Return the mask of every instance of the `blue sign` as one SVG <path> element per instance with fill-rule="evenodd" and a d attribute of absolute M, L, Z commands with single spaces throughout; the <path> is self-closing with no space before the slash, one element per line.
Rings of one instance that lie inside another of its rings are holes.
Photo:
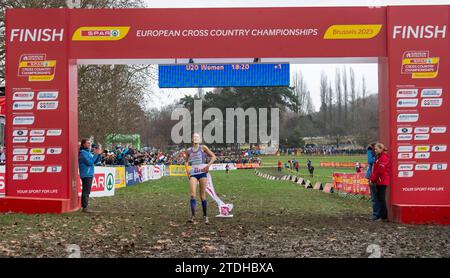
<path fill-rule="evenodd" d="M 176 65 L 159 65 L 159 88 L 190 88 L 213 87 L 263 87 L 286 86 L 290 85 L 290 64 L 198 64 Z"/>
<path fill-rule="evenodd" d="M 130 186 L 139 184 L 141 182 L 140 179 L 138 169 L 139 168 L 135 166 L 125 167 L 126 175 L 126 186 Z"/>

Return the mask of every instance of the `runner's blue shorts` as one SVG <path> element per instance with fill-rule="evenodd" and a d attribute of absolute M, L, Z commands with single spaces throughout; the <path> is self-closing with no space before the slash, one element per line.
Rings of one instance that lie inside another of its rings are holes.
<path fill-rule="evenodd" d="M 192 178 L 192 177 L 197 179 L 198 180 L 202 179 L 203 178 L 207 178 L 207 174 L 205 173 L 202 173 L 193 175 L 189 176 Z"/>

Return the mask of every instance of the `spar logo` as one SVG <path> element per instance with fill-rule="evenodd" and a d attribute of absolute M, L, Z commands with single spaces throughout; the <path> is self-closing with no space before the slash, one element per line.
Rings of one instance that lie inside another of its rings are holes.
<path fill-rule="evenodd" d="M 107 173 L 106 180 L 106 188 L 109 192 L 110 191 L 113 189 L 115 181 L 114 182 L 114 178 L 113 174 L 109 173 L 108 175 Z"/>
<path fill-rule="evenodd" d="M 74 41 L 117 41 L 125 38 L 129 31 L 130 27 L 128 26 L 98 26 L 96 27 L 81 27 L 76 30 L 73 34 L 72 39 Z"/>
<path fill-rule="evenodd" d="M 100 174 L 95 174 L 94 177 L 92 185 L 92 191 L 106 191 L 104 190 L 110 191 L 113 189 L 114 185 L 114 175 L 111 173 L 106 174 L 102 173 L 98 173 Z"/>

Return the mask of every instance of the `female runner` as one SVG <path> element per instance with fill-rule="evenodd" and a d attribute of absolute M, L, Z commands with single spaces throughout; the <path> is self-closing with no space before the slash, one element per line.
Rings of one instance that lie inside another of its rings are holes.
<path fill-rule="evenodd" d="M 201 145 L 201 136 L 197 133 L 193 133 L 192 138 L 193 146 L 187 150 L 187 158 L 185 164 L 186 168 L 186 172 L 189 180 L 190 186 L 190 206 L 192 215 L 190 220 L 187 222 L 194 223 L 195 219 L 196 201 L 195 197 L 196 195 L 196 191 L 197 183 L 201 184 L 200 185 L 200 197 L 202 205 L 203 213 L 204 220 L 205 224 L 209 224 L 209 220 L 207 216 L 207 209 L 206 188 L 208 183 L 207 174 L 211 165 L 215 162 L 216 158 L 215 154 L 207 147 L 205 145 Z M 207 154 L 210 158 L 210 162 L 206 164 L 206 160 Z"/>

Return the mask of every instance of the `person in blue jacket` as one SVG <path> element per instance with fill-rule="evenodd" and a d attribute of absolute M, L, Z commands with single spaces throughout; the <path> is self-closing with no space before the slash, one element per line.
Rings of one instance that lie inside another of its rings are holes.
<path fill-rule="evenodd" d="M 368 167 L 366 173 L 365 178 L 369 180 L 370 189 L 372 206 L 374 214 L 373 215 L 372 219 L 378 218 L 375 214 L 375 212 L 379 211 L 378 205 L 379 206 L 378 202 L 376 200 L 376 190 L 377 192 L 376 184 L 371 183 L 370 181 L 370 177 L 372 172 L 373 164 L 375 163 L 376 159 L 376 155 L 374 150 L 375 144 L 374 142 L 367 147 L 367 157 Z"/>
<path fill-rule="evenodd" d="M 79 161 L 79 171 L 80 177 L 82 181 L 82 192 L 81 201 L 82 211 L 88 213 L 92 212 L 88 206 L 89 196 L 91 191 L 92 183 L 94 175 L 94 167 L 102 158 L 101 154 L 102 152 L 101 148 L 97 147 L 93 148 L 94 152 L 95 153 L 91 153 L 91 142 L 87 139 L 82 139 L 80 145 L 78 163 Z"/>

